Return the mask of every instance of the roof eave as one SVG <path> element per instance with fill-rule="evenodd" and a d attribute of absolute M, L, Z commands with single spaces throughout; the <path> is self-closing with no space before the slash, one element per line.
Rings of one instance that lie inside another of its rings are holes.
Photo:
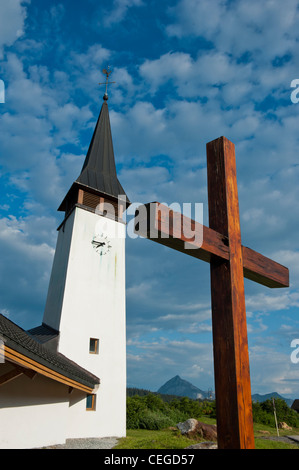
<path fill-rule="evenodd" d="M 94 188 L 84 184 L 77 181 L 74 181 L 68 192 L 60 205 L 58 209 L 58 211 L 65 211 L 66 209 L 66 203 L 67 201 L 77 189 L 82 189 L 96 195 L 102 196 L 115 201 L 119 201 L 125 204 L 126 205 L 126 209 L 131 205 L 131 201 L 129 199 L 126 194 L 122 195 L 119 195 L 119 197 L 117 197 L 105 192 Z M 125 198 L 124 198 L 120 196 L 125 196 Z"/>
<path fill-rule="evenodd" d="M 95 384 L 89 384 L 85 381 L 80 381 L 71 379 L 68 375 L 64 374 L 62 371 L 58 372 L 59 368 L 55 368 L 47 366 L 36 360 L 31 359 L 23 352 L 18 351 L 19 348 L 13 348 L 4 344 L 3 354 L 5 359 L 13 363 L 32 370 L 55 381 L 76 389 L 88 393 L 95 393 L 99 386 L 100 380 Z"/>

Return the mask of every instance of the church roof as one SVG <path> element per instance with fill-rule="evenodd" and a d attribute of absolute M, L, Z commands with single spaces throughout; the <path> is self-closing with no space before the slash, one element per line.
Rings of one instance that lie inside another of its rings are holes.
<path fill-rule="evenodd" d="M 57 339 L 59 332 L 48 326 L 49 325 L 41 324 L 43 325 L 38 326 L 27 331 L 30 335 L 34 336 L 37 341 L 43 344 L 43 343 L 47 343 L 52 340 Z"/>
<path fill-rule="evenodd" d="M 47 347 L 45 343 L 45 336 L 47 336 L 47 340 L 54 338 L 58 333 L 44 325 L 32 330 L 26 331 L 4 316 L 0 313 L 0 338 L 4 343 L 5 353 L 5 358 L 12 362 L 16 362 L 26 367 L 32 368 L 41 374 L 49 376 L 45 371 L 53 371 L 53 378 L 64 383 L 67 383 L 75 388 L 84 389 L 91 392 L 100 383 L 100 379 L 63 355 Z M 66 381 L 58 379 L 63 377 L 67 379 Z M 32 335 L 36 332 L 36 336 Z"/>
<path fill-rule="evenodd" d="M 107 99 L 106 98 L 102 106 L 100 113 L 93 135 L 80 175 L 71 187 L 61 204 L 58 210 L 62 211 L 66 210 L 67 205 L 67 201 L 78 188 L 93 192 L 103 196 L 117 200 L 121 196 L 126 205 L 130 205 L 130 201 L 118 179 L 117 174 L 115 160 L 112 137 Z"/>
<path fill-rule="evenodd" d="M 104 101 L 94 132 L 89 148 L 80 176 L 77 178 L 76 182 L 80 183 L 117 199 L 121 194 L 128 200 L 125 192 L 118 179 L 116 169 L 111 130 L 109 114 L 107 101 Z"/>

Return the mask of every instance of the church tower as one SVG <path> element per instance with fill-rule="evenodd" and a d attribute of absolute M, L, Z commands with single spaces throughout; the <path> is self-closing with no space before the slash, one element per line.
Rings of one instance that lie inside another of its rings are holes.
<path fill-rule="evenodd" d="M 87 437 L 124 436 L 126 431 L 126 335 L 125 312 L 125 243 L 126 227 L 122 217 L 130 202 L 117 177 L 106 92 L 100 113 L 81 173 L 66 195 L 58 210 L 65 213 L 64 219 L 58 229 L 58 237 L 43 320 L 43 324 L 59 332 L 58 351 L 101 379 L 96 395 L 86 397 L 86 402 L 74 399 L 70 407 L 71 421 L 70 437 L 82 437 L 82 432 Z"/>

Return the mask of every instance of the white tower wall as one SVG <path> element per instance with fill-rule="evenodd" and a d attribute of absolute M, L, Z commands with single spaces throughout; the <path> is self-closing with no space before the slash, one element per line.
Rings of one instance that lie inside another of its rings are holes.
<path fill-rule="evenodd" d="M 85 400 L 76 400 L 76 392 L 71 399 L 69 432 L 69 437 L 90 437 L 125 436 L 126 430 L 126 336 L 125 311 L 125 224 L 108 218 L 80 207 L 76 207 L 59 231 L 43 322 L 60 332 L 58 351 L 100 378 L 101 382 L 96 397 L 96 411 L 87 411 Z M 103 235 L 108 237 L 111 248 L 107 253 L 102 255 L 96 251 L 92 242 L 95 237 Z M 89 353 L 90 338 L 97 339 L 99 344 L 98 354 Z"/>

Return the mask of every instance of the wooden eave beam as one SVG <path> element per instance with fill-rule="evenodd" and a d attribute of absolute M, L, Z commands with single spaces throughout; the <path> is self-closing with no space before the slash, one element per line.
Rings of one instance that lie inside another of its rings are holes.
<path fill-rule="evenodd" d="M 197 222 L 189 219 L 177 212 L 172 211 L 169 207 L 157 202 L 153 202 L 137 208 L 135 216 L 135 233 L 158 243 L 189 255 L 206 262 L 210 262 L 213 255 L 226 260 L 230 260 L 230 255 L 229 242 L 227 237 L 220 234 L 216 231 Z M 251 280 L 271 288 L 276 288 L 289 287 L 289 269 L 255 251 L 242 245 L 243 265 L 244 277 Z M 194 233 L 202 233 L 202 242 L 195 241 L 201 237 L 194 237 Z M 192 249 L 186 249 L 185 243 L 192 245 Z M 182 234 L 182 227 L 184 227 L 184 234 Z"/>
<path fill-rule="evenodd" d="M 1 376 L 0 377 L 0 386 L 24 374 L 25 375 L 32 380 L 37 373 L 37 372 L 25 368 L 14 364 L 15 363 L 11 363 L 11 364 L 14 368 L 14 369 Z"/>
<path fill-rule="evenodd" d="M 20 353 L 5 345 L 4 346 L 4 357 L 9 361 L 15 363 L 22 368 L 27 368 L 32 370 L 33 372 L 38 373 L 70 387 L 83 391 L 90 394 L 95 392 L 95 388 L 92 388 L 71 379 L 67 377 L 62 374 L 55 371 Z M 21 372 L 24 373 L 24 371 Z"/>
<path fill-rule="evenodd" d="M 1 376 L 0 377 L 0 386 L 5 384 L 13 380 L 23 374 L 23 371 L 16 367 L 14 367 L 14 369 Z"/>

